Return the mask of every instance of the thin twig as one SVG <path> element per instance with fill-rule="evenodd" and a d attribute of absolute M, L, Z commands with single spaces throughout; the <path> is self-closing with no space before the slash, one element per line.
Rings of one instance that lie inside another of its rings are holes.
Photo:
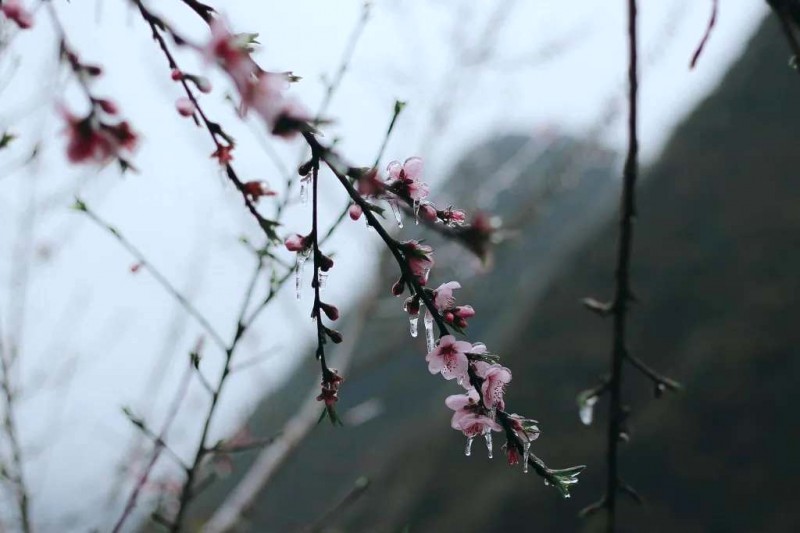
<path fill-rule="evenodd" d="M 611 533 L 616 529 L 616 498 L 618 490 L 618 446 L 623 425 L 624 416 L 622 406 L 622 377 L 627 338 L 627 312 L 631 295 L 630 280 L 630 270 L 633 236 L 633 220 L 635 216 L 635 189 L 638 173 L 638 64 L 637 5 L 636 0 L 627 0 L 628 22 L 627 28 L 628 38 L 628 81 L 629 85 L 628 100 L 629 105 L 628 126 L 628 149 L 623 172 L 623 185 L 621 197 L 617 259 L 615 274 L 615 289 L 612 309 L 613 319 L 613 335 L 610 366 L 611 372 L 609 386 L 610 396 L 609 419 L 607 439 L 607 472 L 605 502 L 607 513 L 606 530 Z"/>
<path fill-rule="evenodd" d="M 92 210 L 80 199 L 76 199 L 75 209 L 86 214 L 93 222 L 116 238 L 119 243 L 130 253 L 135 257 L 140 268 L 144 268 L 150 272 L 159 284 L 177 300 L 191 316 L 195 318 L 219 347 L 224 350 L 227 345 L 220 335 L 205 317 L 146 257 L 142 252 L 121 233 Z"/>

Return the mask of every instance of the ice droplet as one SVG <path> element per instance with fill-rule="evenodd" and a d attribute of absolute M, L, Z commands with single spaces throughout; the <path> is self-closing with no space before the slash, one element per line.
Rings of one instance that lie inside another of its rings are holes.
<path fill-rule="evenodd" d="M 301 299 L 301 289 L 303 273 L 304 264 L 305 264 L 310 254 L 310 250 L 308 251 L 304 251 L 298 252 L 296 258 L 295 271 L 296 293 L 297 299 Z"/>
<path fill-rule="evenodd" d="M 418 334 L 418 315 L 409 315 L 410 333 L 410 335 L 414 338 L 416 338 Z"/>
<path fill-rule="evenodd" d="M 467 442 L 465 448 L 465 456 L 469 456 L 471 455 L 471 451 L 472 445 L 474 438 L 472 437 L 468 437 Z"/>
<path fill-rule="evenodd" d="M 523 443 L 523 472 L 527 474 L 529 466 L 528 465 L 528 459 L 529 461 L 531 443 L 527 441 Z"/>
<path fill-rule="evenodd" d="M 402 218 L 399 207 L 396 202 L 390 200 L 389 204 L 395 219 L 399 228 L 403 228 L 403 223 Z"/>
<path fill-rule="evenodd" d="M 484 435 L 484 436 L 486 443 L 488 454 L 488 458 L 491 459 L 493 458 L 493 446 L 491 430 L 488 430 Z"/>
<path fill-rule="evenodd" d="M 320 291 L 324 290 L 326 286 L 328 274 L 329 273 L 321 270 L 318 273 L 319 283 L 319 287 Z"/>
<path fill-rule="evenodd" d="M 549 480 L 545 479 L 544 481 L 544 485 L 547 486 L 551 486 L 551 482 L 550 484 Z"/>
<path fill-rule="evenodd" d="M 429 353 L 433 351 L 435 347 L 435 342 L 433 328 L 433 318 L 429 311 L 426 310 L 424 318 L 424 323 L 426 335 L 426 339 L 427 351 Z"/>
<path fill-rule="evenodd" d="M 580 419 L 583 424 L 588 426 L 592 424 L 593 418 L 593 413 L 594 407 L 598 400 L 598 396 L 591 396 L 582 403 L 579 408 L 579 415 Z"/>
<path fill-rule="evenodd" d="M 308 201 L 308 196 L 307 183 L 305 179 L 304 179 L 300 181 L 300 200 L 302 204 L 306 204 Z"/>

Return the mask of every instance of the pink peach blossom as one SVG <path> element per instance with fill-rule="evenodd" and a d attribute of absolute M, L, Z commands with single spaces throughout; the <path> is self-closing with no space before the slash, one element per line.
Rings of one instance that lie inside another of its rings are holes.
<path fill-rule="evenodd" d="M 430 246 L 422 244 L 415 240 L 412 240 L 401 243 L 401 248 L 407 261 L 412 274 L 416 277 L 418 282 L 422 285 L 426 285 L 429 272 L 434 265 L 434 261 L 432 257 L 433 250 Z"/>
<path fill-rule="evenodd" d="M 469 363 L 466 354 L 472 349 L 472 345 L 468 342 L 464 341 L 456 341 L 455 337 L 451 335 L 446 335 L 441 338 L 437 346 L 425 357 L 429 364 L 429 370 L 431 374 L 441 373 L 446 380 L 457 378 L 461 380 L 466 380 L 468 376 L 468 367 Z"/>
<path fill-rule="evenodd" d="M 509 369 L 498 364 L 490 364 L 483 361 L 476 361 L 475 366 L 476 375 L 484 379 L 481 388 L 484 404 L 489 408 L 495 408 L 504 409 L 504 395 L 506 385 L 511 381 L 512 375 Z"/>
<path fill-rule="evenodd" d="M 420 201 L 428 196 L 429 190 L 428 185 L 421 181 L 423 166 L 423 162 L 421 158 L 417 157 L 410 157 L 402 164 L 398 161 L 391 161 L 387 167 L 390 180 L 388 184 L 389 189 L 401 196 L 405 196 L 415 201 Z"/>
<path fill-rule="evenodd" d="M 441 311 L 447 310 L 453 308 L 455 302 L 455 298 L 453 295 L 453 290 L 461 288 L 461 284 L 456 281 L 452 281 L 440 285 L 434 292 L 434 305 Z"/>

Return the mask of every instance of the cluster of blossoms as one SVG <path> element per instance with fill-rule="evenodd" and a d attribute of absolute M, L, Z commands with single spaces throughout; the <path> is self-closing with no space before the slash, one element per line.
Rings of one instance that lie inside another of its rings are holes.
<path fill-rule="evenodd" d="M 21 29 L 28 29 L 33 26 L 34 20 L 31 12 L 24 7 L 19 0 L 4 0 L 0 6 L 0 10 L 6 18 L 12 21 Z"/>
<path fill-rule="evenodd" d="M 412 208 L 417 222 L 421 219 L 431 223 L 441 222 L 450 227 L 460 227 L 466 225 L 466 216 L 463 210 L 454 209 L 451 205 L 444 209 L 438 209 L 434 204 L 427 200 L 429 193 L 429 186 L 422 181 L 423 163 L 421 157 L 412 157 L 407 159 L 402 163 L 395 161 L 390 162 L 386 168 L 387 176 L 385 180 L 381 179 L 377 168 L 361 169 L 354 173 L 357 181 L 357 190 L 365 198 L 371 201 L 386 200 L 393 212 L 399 227 L 403 227 L 402 219 L 398 204 L 403 203 Z M 361 207 L 354 203 L 351 207 L 349 213 L 351 219 L 356 220 L 362 216 L 363 212 Z"/>
<path fill-rule="evenodd" d="M 127 121 L 119 119 L 119 109 L 116 103 L 109 99 L 96 97 L 90 92 L 89 85 L 92 80 L 103 75 L 101 66 L 82 62 L 79 57 L 62 42 L 61 47 L 61 56 L 70 66 L 84 89 L 90 104 L 90 110 L 86 115 L 78 116 L 69 111 L 63 104 L 59 106 L 59 111 L 66 124 L 65 132 L 68 138 L 66 154 L 69 161 L 73 163 L 84 163 L 104 165 L 116 159 L 124 170 L 130 167 L 129 158 L 138 145 L 138 136 Z"/>

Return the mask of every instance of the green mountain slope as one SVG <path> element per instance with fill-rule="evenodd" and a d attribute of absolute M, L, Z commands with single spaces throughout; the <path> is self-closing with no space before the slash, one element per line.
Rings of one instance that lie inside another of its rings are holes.
<path fill-rule="evenodd" d="M 633 407 L 631 444 L 623 448 L 622 474 L 648 501 L 644 508 L 622 501 L 623 531 L 793 531 L 800 525 L 800 510 L 794 501 L 794 484 L 800 473 L 796 452 L 800 431 L 794 421 L 800 398 L 800 326 L 800 198 L 798 132 L 800 125 L 800 79 L 785 66 L 786 48 L 771 20 L 756 35 L 746 53 L 714 92 L 678 130 L 641 187 L 634 259 L 634 285 L 641 302 L 633 311 L 631 350 L 685 383 L 687 391 L 655 401 L 649 384 L 628 367 L 625 386 Z M 574 397 L 605 371 L 610 347 L 610 324 L 580 309 L 580 297 L 610 295 L 616 237 L 607 180 L 598 177 L 554 198 L 534 219 L 524 216 L 539 206 L 519 204 L 520 195 L 507 195 L 523 234 L 499 253 L 492 273 L 469 281 L 459 300 L 474 304 L 479 314 L 470 325 L 469 339 L 486 341 L 515 372 L 506 402 L 514 409 L 539 419 L 544 433 L 533 449 L 551 465 L 589 464 L 571 500 L 562 500 L 536 476 L 504 465 L 497 443 L 495 460 L 488 460 L 479 444 L 469 459 L 462 454 L 464 439 L 450 428 L 443 400 L 455 387 L 427 374 L 422 339 L 410 342 L 398 299 L 377 301 L 359 348 L 359 367 L 350 373 L 342 393 L 341 411 L 370 399 L 380 399 L 382 415 L 355 427 L 318 426 L 267 487 L 244 529 L 254 531 L 292 531 L 311 523 L 346 493 L 357 476 L 368 475 L 373 483 L 363 497 L 330 520 L 329 528 L 338 531 L 510 531 L 591 531 L 602 525 L 600 520 L 580 521 L 576 512 L 599 497 L 603 480 L 605 403 L 600 402 L 596 425 L 586 429 L 578 420 Z M 274 428 L 316 377 L 310 365 L 283 392 L 268 400 L 252 424 L 259 429 Z M 235 476 L 209 493 L 200 514 L 206 514 L 235 481 Z M 448 281 L 448 274 L 438 271 L 436 281 Z M 601 169 L 613 159 L 605 153 Z"/>

